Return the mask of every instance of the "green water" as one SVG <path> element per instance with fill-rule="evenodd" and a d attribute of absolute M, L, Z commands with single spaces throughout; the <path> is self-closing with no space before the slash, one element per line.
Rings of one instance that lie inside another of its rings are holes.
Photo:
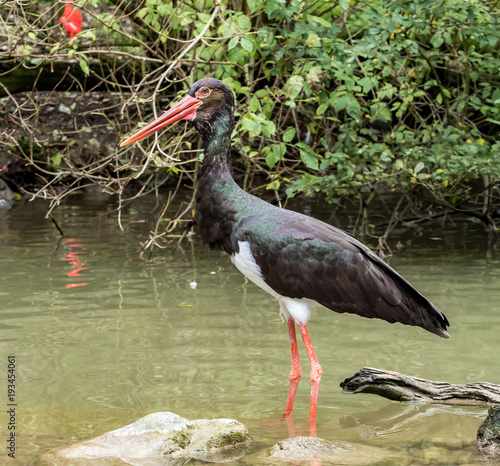
<path fill-rule="evenodd" d="M 16 356 L 16 423 L 18 464 L 31 464 L 45 452 L 125 425 L 155 411 L 171 411 L 190 419 L 223 417 L 236 419 L 248 426 L 253 442 L 243 463 L 255 463 L 259 453 L 288 435 L 283 415 L 286 401 L 290 363 L 287 329 L 279 316 L 277 302 L 238 273 L 227 256 L 204 248 L 198 236 L 183 242 L 183 248 L 156 249 L 149 261 L 139 258 L 140 243 L 146 241 L 163 203 L 152 197 L 131 203 L 122 213 L 123 232 L 118 226 L 114 200 L 74 198 L 53 213 L 65 235 L 62 239 L 52 222 L 45 219 L 46 203 L 28 203 L 0 213 L 0 399 L 2 404 L 0 453 L 4 462 L 7 432 L 7 355 Z M 487 410 L 483 407 L 402 404 L 371 395 L 343 395 L 338 384 L 365 365 L 430 379 L 461 383 L 480 381 L 500 383 L 498 366 L 500 315 L 500 265 L 498 253 L 489 247 L 487 234 L 481 226 L 464 219 L 429 225 L 419 234 L 406 228 L 396 232 L 391 243 L 404 246 L 388 261 L 445 312 L 451 323 L 452 340 L 444 340 L 417 328 L 397 325 L 316 309 L 308 328 L 323 370 L 318 409 L 317 436 L 380 447 L 388 454 L 387 464 L 470 464 L 482 461 L 475 448 L 475 434 Z M 304 348 L 299 344 L 304 373 L 295 401 L 294 418 L 297 433 L 308 435 L 309 368 Z"/>

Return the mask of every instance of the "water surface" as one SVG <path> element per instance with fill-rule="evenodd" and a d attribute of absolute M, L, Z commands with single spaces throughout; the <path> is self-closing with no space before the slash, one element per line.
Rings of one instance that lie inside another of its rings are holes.
<path fill-rule="evenodd" d="M 288 435 L 283 413 L 287 396 L 290 361 L 287 330 L 275 300 L 249 282 L 232 266 L 229 256 L 204 248 L 197 234 L 183 242 L 183 251 L 175 247 L 154 251 L 149 261 L 139 257 L 142 242 L 147 240 L 163 201 L 150 196 L 128 204 L 121 216 L 123 231 L 118 227 L 115 199 L 72 198 L 53 213 L 65 234 L 63 238 L 46 215 L 47 205 L 39 201 L 0 211 L 0 339 L 2 400 L 5 408 L 7 355 L 15 355 L 17 363 L 17 458 L 30 465 L 45 452 L 125 425 L 153 411 L 171 411 L 189 419 L 222 417 L 238 419 L 249 427 L 253 442 L 243 463 L 258 462 L 256 455 Z M 324 373 L 320 389 L 317 426 L 319 437 L 378 446 L 390 455 L 384 464 L 467 464 L 481 461 L 475 447 L 476 430 L 487 412 L 485 407 L 475 407 L 394 403 L 373 395 L 343 395 L 338 384 L 365 365 L 430 379 L 461 383 L 481 381 L 500 383 L 498 366 L 500 315 L 500 262 L 482 226 L 465 219 L 444 222 L 428 224 L 421 233 L 402 228 L 390 240 L 395 252 L 398 242 L 402 247 L 387 261 L 444 311 L 450 321 L 452 339 L 446 341 L 420 329 L 316 309 L 308 328 Z M 293 410 L 297 433 L 308 435 L 309 366 L 303 345 L 298 344 L 304 373 Z M 8 435 L 2 417 L 0 431 Z"/>

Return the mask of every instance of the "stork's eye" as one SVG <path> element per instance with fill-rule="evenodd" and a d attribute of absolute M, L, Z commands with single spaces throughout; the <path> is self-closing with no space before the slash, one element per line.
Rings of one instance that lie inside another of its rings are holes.
<path fill-rule="evenodd" d="M 195 93 L 196 97 L 200 98 L 204 98 L 210 95 L 212 91 L 213 90 L 207 87 L 202 87 Z"/>

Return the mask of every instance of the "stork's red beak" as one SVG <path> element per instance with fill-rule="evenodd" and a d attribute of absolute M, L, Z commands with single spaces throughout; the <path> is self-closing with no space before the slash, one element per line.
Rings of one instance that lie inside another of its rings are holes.
<path fill-rule="evenodd" d="M 180 120 L 186 120 L 193 121 L 196 117 L 196 109 L 203 103 L 202 100 L 187 95 L 176 104 L 176 105 L 132 136 L 120 144 L 123 146 L 136 142 L 158 131 L 168 125 Z"/>

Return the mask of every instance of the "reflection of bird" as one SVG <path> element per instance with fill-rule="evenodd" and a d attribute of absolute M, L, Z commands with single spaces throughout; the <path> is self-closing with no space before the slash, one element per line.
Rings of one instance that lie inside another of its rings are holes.
<path fill-rule="evenodd" d="M 319 384 L 322 372 L 309 337 L 306 325 L 311 313 L 311 307 L 319 304 L 341 313 L 348 313 L 421 327 L 441 337 L 449 338 L 446 328 L 449 324 L 444 314 L 387 264 L 354 237 L 332 226 L 302 214 L 276 207 L 243 191 L 232 178 L 230 167 L 231 135 L 234 124 L 234 96 L 230 89 L 220 81 L 212 78 L 204 78 L 194 84 L 187 95 L 167 112 L 121 144 L 125 145 L 138 141 L 179 120 L 188 120 L 193 122 L 203 141 L 204 157 L 196 193 L 196 218 L 203 240 L 212 248 L 223 250 L 230 254 L 236 267 L 254 283 L 278 299 L 282 313 L 287 318 L 292 358 L 292 367 L 286 413 L 291 413 L 298 381 L 301 375 L 295 329 L 298 324 L 311 364 L 311 392 L 310 419 L 313 426 L 316 413 Z"/>
<path fill-rule="evenodd" d="M 68 0 L 65 6 L 63 16 L 59 19 L 59 23 L 62 23 L 69 37 L 72 38 L 82 30 L 82 16 L 80 12 L 70 4 L 74 0 Z"/>

